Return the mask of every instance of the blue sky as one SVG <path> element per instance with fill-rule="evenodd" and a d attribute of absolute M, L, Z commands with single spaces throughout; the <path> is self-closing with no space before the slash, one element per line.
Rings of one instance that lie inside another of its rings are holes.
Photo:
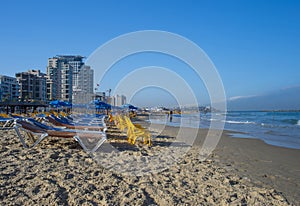
<path fill-rule="evenodd" d="M 13 76 L 15 72 L 25 71 L 31 68 L 45 70 L 48 58 L 60 54 L 79 54 L 88 56 L 101 45 L 113 38 L 126 33 L 141 30 L 161 30 L 176 33 L 185 37 L 194 42 L 204 50 L 214 63 L 223 81 L 227 97 L 233 99 L 237 96 L 251 96 L 267 94 L 287 88 L 300 86 L 300 2 L 296 1 L 236 1 L 124 1 L 57 1 L 42 1 L 36 0 L 20 1 L 3 1 L 0 10 L 0 23 L 1 31 L 0 45 L 1 59 L 0 64 L 1 74 Z M 109 83 L 103 87 L 110 87 Z"/>

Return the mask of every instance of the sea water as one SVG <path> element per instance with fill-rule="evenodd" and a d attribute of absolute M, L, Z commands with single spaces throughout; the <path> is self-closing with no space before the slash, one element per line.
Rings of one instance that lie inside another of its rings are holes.
<path fill-rule="evenodd" d="M 246 138 L 255 138 L 260 139 L 269 144 L 289 148 L 300 149 L 300 112 L 276 112 L 246 111 L 231 111 L 233 112 L 221 113 L 205 113 L 174 115 L 172 117 L 172 122 L 167 116 L 150 117 L 150 121 L 153 123 L 164 124 L 171 126 L 178 126 L 197 128 L 209 128 L 215 125 L 221 125 L 216 123 L 224 123 L 224 129 L 231 131 L 241 132 L 244 134 L 233 134 L 233 137 Z"/>

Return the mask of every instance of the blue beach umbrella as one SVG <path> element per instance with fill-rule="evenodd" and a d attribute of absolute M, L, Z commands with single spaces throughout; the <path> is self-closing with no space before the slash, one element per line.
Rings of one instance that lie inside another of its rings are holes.
<path fill-rule="evenodd" d="M 58 101 L 60 102 L 58 103 L 60 106 L 67 107 L 72 107 L 72 104 L 69 102 Z"/>
<path fill-rule="evenodd" d="M 137 110 L 138 108 L 130 104 L 125 104 L 121 106 L 121 108 L 126 109 L 133 110 Z"/>
<path fill-rule="evenodd" d="M 96 106 L 94 107 L 97 109 L 111 109 L 111 105 L 99 100 L 94 100 L 89 103 Z"/>
<path fill-rule="evenodd" d="M 61 101 L 57 100 L 54 100 L 50 102 L 49 105 L 55 108 L 62 106 L 58 103 Z"/>
<path fill-rule="evenodd" d="M 69 102 L 67 102 L 56 100 L 54 100 L 50 102 L 49 105 L 55 108 L 62 107 L 66 107 L 71 108 L 72 106 L 73 105 Z"/>

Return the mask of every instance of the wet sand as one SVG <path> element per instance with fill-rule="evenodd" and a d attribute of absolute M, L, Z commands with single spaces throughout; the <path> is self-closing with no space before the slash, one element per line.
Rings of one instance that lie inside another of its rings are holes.
<path fill-rule="evenodd" d="M 221 162 L 227 164 L 232 165 L 234 169 L 238 174 L 249 178 L 257 185 L 275 189 L 282 192 L 285 196 L 285 197 L 296 205 L 300 205 L 300 150 L 284 148 L 275 146 L 269 145 L 258 139 L 248 139 L 232 138 L 225 135 L 221 140 L 218 147 L 215 151 L 219 156 Z"/>
<path fill-rule="evenodd" d="M 29 149 L 23 149 L 14 131 L 0 131 L 0 156 L 1 160 L 0 193 L 0 202 L 5 205 L 31 205 L 35 204 L 64 205 L 300 205 L 299 191 L 300 181 L 300 167 L 299 163 L 300 151 L 271 146 L 255 139 L 241 139 L 229 137 L 225 132 L 214 152 L 205 160 L 199 159 L 199 150 L 208 130 L 201 129 L 193 147 L 188 147 L 175 140 L 178 128 L 166 127 L 164 131 L 154 139 L 153 147 L 128 145 L 124 135 L 114 131 L 109 131 L 108 140 L 92 159 L 73 139 L 49 138 L 35 148 Z M 119 151 L 112 151 L 110 147 L 112 145 Z"/>

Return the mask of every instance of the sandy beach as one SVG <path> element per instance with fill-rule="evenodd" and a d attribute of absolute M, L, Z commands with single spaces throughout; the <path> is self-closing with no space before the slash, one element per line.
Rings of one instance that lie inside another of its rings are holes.
<path fill-rule="evenodd" d="M 154 139 L 152 147 L 128 145 L 123 135 L 112 131 L 108 131 L 108 141 L 100 148 L 102 151 L 97 158 L 92 158 L 72 139 L 49 138 L 33 149 L 24 149 L 13 130 L 7 131 L 0 131 L 1 170 L 0 183 L 0 202 L 4 205 L 156 205 L 300 205 L 300 150 L 287 149 L 268 145 L 257 139 L 241 139 L 229 137 L 225 131 L 216 149 L 204 162 L 199 159 L 199 147 L 208 130 L 200 129 L 195 144 L 180 158 L 172 162 L 172 155 L 183 148 L 178 144 L 172 144 L 179 128 L 171 127 L 166 127 L 164 131 Z M 140 170 L 142 175 L 134 175 L 134 171 L 130 174 L 130 167 L 134 167 L 140 163 L 144 167 Z M 108 149 L 112 145 L 118 149 L 117 153 Z M 159 156 L 162 152 L 165 155 Z"/>

